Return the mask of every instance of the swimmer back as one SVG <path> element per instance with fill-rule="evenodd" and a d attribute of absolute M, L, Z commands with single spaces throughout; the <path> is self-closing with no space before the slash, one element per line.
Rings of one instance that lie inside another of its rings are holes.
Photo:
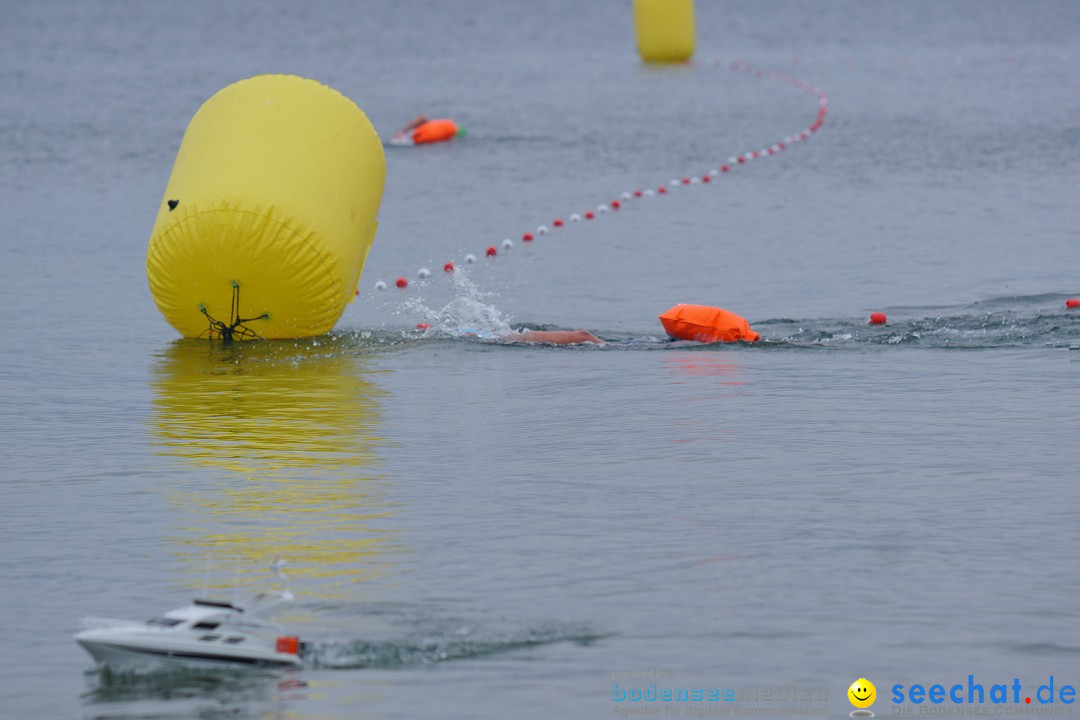
<path fill-rule="evenodd" d="M 668 334 L 677 339 L 704 342 L 731 342 L 740 341 L 755 342 L 760 339 L 760 335 L 751 329 L 746 319 L 734 313 L 718 307 L 684 304 L 678 304 L 659 316 L 661 323 Z"/>
<path fill-rule="evenodd" d="M 412 136 L 414 144 L 422 144 L 450 140 L 457 134 L 458 130 L 457 126 L 451 119 L 435 119 L 424 123 L 415 129 Z"/>

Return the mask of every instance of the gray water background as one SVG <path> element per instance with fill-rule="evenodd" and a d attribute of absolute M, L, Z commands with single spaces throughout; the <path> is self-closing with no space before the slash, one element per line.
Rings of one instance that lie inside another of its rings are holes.
<path fill-rule="evenodd" d="M 833 716 L 850 710 L 843 693 L 856 677 L 872 678 L 883 700 L 891 683 L 1080 679 L 1076 498 L 1080 319 L 1063 302 L 1080 291 L 1076 170 L 1080 156 L 1080 6 L 1069 2 L 697 3 L 697 64 L 659 69 L 640 64 L 627 2 L 4 3 L 0 35 L 0 474 L 5 514 L 0 535 L 0 713 L 5 717 L 609 717 L 613 673 L 663 668 L 673 685 L 825 688 Z M 378 234 L 354 302 L 331 337 L 229 349 L 179 341 L 152 305 L 144 270 L 146 240 L 186 122 L 203 101 L 227 83 L 266 71 L 312 76 L 354 98 L 385 137 L 418 112 L 453 117 L 471 130 L 464 142 L 421 149 L 387 148 L 388 175 Z M 258 588 L 275 553 L 284 555 L 299 604 L 285 619 L 317 648 L 306 669 L 290 676 L 102 676 L 70 638 L 82 616 L 146 617 L 196 593 L 210 552 L 216 592 L 229 594 L 238 557 L 241 587 Z M 732 155 L 769 144 L 812 123 L 817 100 L 790 87 L 711 66 L 739 58 L 802 78 L 829 93 L 830 117 L 813 139 L 706 186 L 688 187 L 477 264 L 457 286 L 440 276 L 407 291 L 373 292 L 373 283 L 444 263 L 634 189 L 704 172 Z M 744 314 L 767 341 L 757 347 L 663 344 L 656 315 L 677 301 L 718 304 Z M 603 350 L 510 346 L 458 337 L 461 326 L 587 327 L 613 343 Z M 888 312 L 888 327 L 865 325 L 872 310 Z M 437 324 L 427 337 L 411 331 L 423 319 Z"/>

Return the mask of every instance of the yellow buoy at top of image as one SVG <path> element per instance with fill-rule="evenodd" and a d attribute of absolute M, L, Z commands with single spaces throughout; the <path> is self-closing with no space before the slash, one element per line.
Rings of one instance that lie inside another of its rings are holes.
<path fill-rule="evenodd" d="M 645 62 L 660 63 L 678 63 L 687 62 L 695 51 L 695 37 L 694 6 L 693 0 L 634 0 L 634 14 L 639 54 Z"/>

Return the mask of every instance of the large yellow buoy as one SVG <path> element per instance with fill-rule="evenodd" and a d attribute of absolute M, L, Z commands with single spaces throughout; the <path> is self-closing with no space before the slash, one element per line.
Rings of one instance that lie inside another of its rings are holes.
<path fill-rule="evenodd" d="M 685 62 L 693 55 L 695 47 L 694 8 L 693 0 L 634 0 L 634 11 L 638 48 L 641 58 L 647 62 Z"/>
<path fill-rule="evenodd" d="M 316 81 L 288 75 L 263 75 L 238 82 L 217 92 L 194 115 L 184 135 L 149 242 L 146 266 L 152 295 L 164 318 L 185 337 L 250 338 L 299 338 L 325 333 L 334 326 L 352 297 L 377 227 L 376 218 L 385 182 L 385 160 L 382 143 L 365 114 L 349 98 Z"/>

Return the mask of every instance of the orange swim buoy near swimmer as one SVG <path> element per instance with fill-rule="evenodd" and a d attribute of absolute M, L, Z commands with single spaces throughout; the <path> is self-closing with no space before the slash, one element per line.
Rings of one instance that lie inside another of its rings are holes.
<path fill-rule="evenodd" d="M 412 134 L 412 139 L 415 144 L 421 144 L 445 141 L 452 139 L 459 133 L 459 128 L 451 119 L 434 119 L 423 123 L 414 130 Z"/>
<path fill-rule="evenodd" d="M 678 304 L 659 316 L 661 322 L 666 332 L 675 339 L 703 342 L 731 342 L 740 341 L 755 342 L 760 339 L 760 335 L 751 329 L 746 319 L 723 308 L 685 304 Z"/>

